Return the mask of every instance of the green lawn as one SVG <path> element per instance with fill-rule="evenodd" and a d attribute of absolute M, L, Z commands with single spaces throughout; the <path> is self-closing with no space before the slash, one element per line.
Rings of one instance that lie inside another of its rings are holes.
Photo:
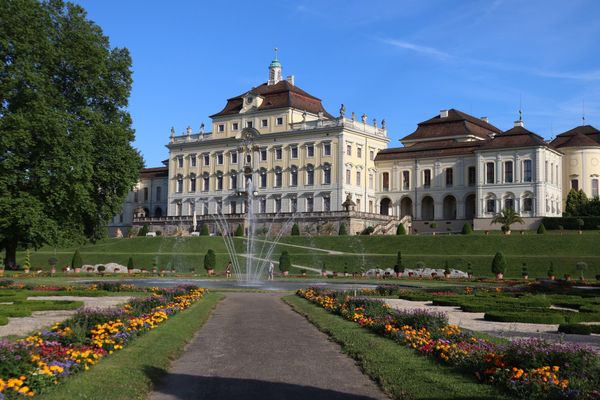
<path fill-rule="evenodd" d="M 83 399 L 89 400 L 100 399 L 122 400 L 137 399 L 145 399 L 152 388 L 152 384 L 166 372 L 172 360 L 176 359 L 182 352 L 185 345 L 208 319 L 213 309 L 223 296 L 217 293 L 207 293 L 204 298 L 190 308 L 174 316 L 162 325 L 138 338 L 124 349 L 104 359 L 88 371 L 81 373 L 69 378 L 46 394 L 35 398 L 44 400 Z"/>
<path fill-rule="evenodd" d="M 402 251 L 404 263 L 408 267 L 413 267 L 419 260 L 430 266 L 441 268 L 446 260 L 453 267 L 465 270 L 467 262 L 471 262 L 475 276 L 492 276 L 490 265 L 495 251 L 503 251 L 507 257 L 508 265 L 505 277 L 521 277 L 521 264 L 526 263 L 531 278 L 545 276 L 550 262 L 554 262 L 554 270 L 559 277 L 566 273 L 576 276 L 575 263 L 584 260 L 589 266 L 586 275 L 591 278 L 600 273 L 600 252 L 597 246 L 600 236 L 596 231 L 587 231 L 582 235 L 570 233 L 564 235 L 554 234 L 539 235 L 529 232 L 522 236 L 518 234 L 507 236 L 493 234 L 453 235 L 364 236 L 298 237 L 284 237 L 273 253 L 276 259 L 284 248 L 289 251 L 293 264 L 319 268 L 324 264 L 327 269 L 341 272 L 345 269 L 349 272 L 376 267 L 386 268 L 394 265 L 397 251 Z M 109 239 L 79 247 L 85 264 L 116 262 L 125 265 L 131 255 L 137 267 L 151 267 L 153 260 L 157 259 L 159 267 L 174 268 L 181 273 L 195 269 L 203 273 L 202 264 L 204 255 L 210 247 L 217 253 L 217 271 L 223 270 L 229 258 L 221 237 L 192 237 L 184 238 L 164 237 L 148 238 L 144 237 L 129 239 Z M 47 261 L 51 256 L 59 259 L 59 266 L 69 264 L 75 247 L 57 248 L 46 247 L 32 253 L 32 267 L 47 269 Z M 237 252 L 243 252 L 245 239 L 235 238 Z M 24 253 L 20 251 L 17 262 L 23 263 Z M 326 250 L 340 252 L 331 255 Z"/>
<path fill-rule="evenodd" d="M 326 333 L 342 346 L 343 350 L 357 361 L 364 372 L 377 382 L 392 398 L 405 400 L 420 399 L 434 400 L 455 399 L 467 400 L 472 399 L 506 399 L 495 387 L 477 382 L 474 377 L 466 375 L 455 369 L 441 365 L 426 357 L 420 356 L 413 350 L 400 345 L 391 340 L 371 333 L 357 324 L 343 319 L 297 296 L 289 296 L 284 299 L 294 310 L 303 315 L 320 330 Z"/>

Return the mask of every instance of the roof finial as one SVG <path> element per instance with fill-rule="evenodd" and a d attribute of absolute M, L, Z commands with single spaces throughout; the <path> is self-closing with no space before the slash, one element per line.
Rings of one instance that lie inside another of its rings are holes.
<path fill-rule="evenodd" d="M 275 54 L 274 61 L 278 61 L 278 49 L 276 46 L 274 49 Z"/>
<path fill-rule="evenodd" d="M 583 98 L 582 103 L 582 126 L 585 126 L 585 101 Z"/>
<path fill-rule="evenodd" d="M 520 97 L 519 112 L 519 121 L 520 121 L 524 120 L 522 118 L 522 97 L 520 93 Z"/>

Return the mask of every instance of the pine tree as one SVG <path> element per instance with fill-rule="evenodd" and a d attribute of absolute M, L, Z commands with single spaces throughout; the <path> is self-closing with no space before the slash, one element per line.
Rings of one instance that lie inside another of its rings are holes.
<path fill-rule="evenodd" d="M 207 224 L 202 224 L 200 231 L 200 235 L 203 236 L 209 236 L 209 229 Z"/>
<path fill-rule="evenodd" d="M 497 275 L 500 274 L 504 274 L 506 270 L 507 264 L 506 258 L 502 252 L 497 252 L 494 257 L 494 258 L 492 262 L 492 272 Z"/>
<path fill-rule="evenodd" d="M 291 230 L 291 235 L 294 236 L 298 236 L 300 235 L 300 231 L 299 227 L 297 223 L 294 223 Z"/>
<path fill-rule="evenodd" d="M 537 234 L 544 234 L 546 233 L 546 229 L 543 223 L 540 223 L 540 224 L 537 229 Z"/>
<path fill-rule="evenodd" d="M 242 225 L 240 224 L 239 223 L 234 233 L 234 236 L 239 237 L 245 236 L 244 235 L 244 230 Z"/>
<path fill-rule="evenodd" d="M 404 224 L 399 224 L 396 231 L 396 235 L 406 235 L 406 230 L 404 226 Z"/>
<path fill-rule="evenodd" d="M 204 258 L 204 267 L 207 271 L 212 270 L 214 270 L 216 265 L 216 255 L 213 249 L 209 249 L 206 254 Z"/>
<path fill-rule="evenodd" d="M 468 235 L 473 233 L 473 231 L 470 223 L 466 223 L 463 225 L 462 232 L 460 232 L 464 235 Z"/>
<path fill-rule="evenodd" d="M 80 253 L 79 250 L 80 249 L 77 249 L 74 254 L 72 258 L 71 264 L 71 268 L 75 269 L 76 268 L 81 268 L 83 264 L 82 258 Z"/>
<path fill-rule="evenodd" d="M 134 263 L 132 257 L 129 257 L 127 265 L 127 269 L 129 270 L 133 270 L 134 268 Z"/>
<path fill-rule="evenodd" d="M 290 270 L 291 264 L 291 260 L 288 251 L 284 250 L 281 254 L 279 260 L 279 268 L 281 272 L 285 272 Z"/>

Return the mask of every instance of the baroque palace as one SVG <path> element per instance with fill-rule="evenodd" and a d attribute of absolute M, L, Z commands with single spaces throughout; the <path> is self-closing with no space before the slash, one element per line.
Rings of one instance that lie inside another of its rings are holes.
<path fill-rule="evenodd" d="M 190 128 L 178 136 L 172 128 L 168 145 L 169 155 L 163 167 L 142 169 L 139 182 L 129 195 L 120 214 L 109 223 L 109 235 L 126 234 L 132 226 L 148 225 L 151 231 L 160 231 L 165 234 L 188 234 L 207 223 L 210 233 L 216 233 L 215 216 L 223 215 L 233 227 L 243 223 L 250 195 L 260 223 L 282 227 L 293 217 L 303 232 L 314 234 L 332 234 L 344 223 L 353 235 L 371 226 L 376 234 L 395 233 L 398 224 L 404 224 L 409 232 L 458 232 L 467 221 L 477 229 L 500 229 L 499 225 L 491 225 L 491 218 L 503 209 L 512 208 L 526 220 L 523 229 L 535 228 L 543 216 L 561 216 L 567 194 L 571 188 L 582 189 L 590 197 L 598 196 L 600 173 L 600 131 L 589 125 L 580 126 L 559 135 L 551 142 L 526 129 L 520 117 L 508 131 L 501 131 L 485 118 L 476 118 L 454 109 L 444 110 L 430 119 L 419 123 L 415 131 L 401 139 L 403 147 L 389 148 L 385 121 L 369 120 L 365 114 L 357 118 L 353 112 L 349 117 L 343 104 L 337 117 L 327 113 L 319 99 L 296 86 L 294 76 L 283 78 L 281 65 L 276 56 L 269 66 L 269 81 L 227 100 L 224 108 L 212 116 L 212 130 L 206 132 L 203 123 L 197 133 Z"/>

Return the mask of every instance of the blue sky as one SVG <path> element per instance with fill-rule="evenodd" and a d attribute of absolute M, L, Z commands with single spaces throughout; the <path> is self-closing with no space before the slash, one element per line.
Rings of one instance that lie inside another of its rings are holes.
<path fill-rule="evenodd" d="M 400 145 L 398 139 L 414 131 L 416 124 L 437 114 L 441 109 L 456 108 L 478 117 L 487 116 L 493 124 L 504 130 L 511 128 L 522 101 L 523 117 L 527 128 L 547 138 L 581 124 L 583 104 L 587 123 L 600 126 L 600 0 L 555 0 L 533 1 L 506 0 L 474 1 L 460 0 L 414 1 L 230 1 L 226 2 L 174 1 L 76 0 L 109 37 L 112 46 L 128 48 L 132 53 L 134 81 L 129 108 L 136 131 L 136 146 L 144 156 L 147 166 L 158 166 L 167 156 L 166 145 L 172 125 L 179 134 L 190 124 L 196 132 L 203 121 L 209 127 L 209 115 L 221 110 L 226 100 L 266 81 L 274 46 L 278 48 L 284 76 L 295 74 L 297 85 L 322 100 L 327 110 L 336 116 L 341 102 L 346 105 L 347 112 L 366 113 L 369 118 L 386 119 L 391 147 Z"/>

